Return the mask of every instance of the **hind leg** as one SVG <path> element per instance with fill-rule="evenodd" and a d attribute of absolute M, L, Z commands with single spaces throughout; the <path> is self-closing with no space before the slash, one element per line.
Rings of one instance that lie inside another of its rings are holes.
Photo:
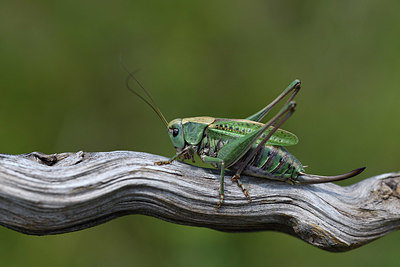
<path fill-rule="evenodd" d="M 288 104 L 291 100 L 292 101 L 299 91 L 301 87 L 301 83 L 299 80 L 295 80 L 274 100 L 269 104 L 265 107 L 256 113 L 246 118 L 248 120 L 256 121 L 258 122 L 262 120 L 275 105 L 279 102 L 287 95 L 291 92 L 292 92 L 289 98 L 284 104 Z"/>

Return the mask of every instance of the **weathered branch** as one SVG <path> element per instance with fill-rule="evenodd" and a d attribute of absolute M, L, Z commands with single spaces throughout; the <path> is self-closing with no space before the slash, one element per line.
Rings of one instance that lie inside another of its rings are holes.
<path fill-rule="evenodd" d="M 315 246 L 332 251 L 346 251 L 367 243 L 399 228 L 400 222 L 400 173 L 389 173 L 370 178 L 351 186 L 343 187 L 331 183 L 299 186 L 252 177 L 242 177 L 253 199 L 249 204 L 236 184 L 227 181 L 226 192 L 226 203 L 217 210 L 218 190 L 218 171 L 201 168 L 177 162 L 170 165 L 154 166 L 153 162 L 166 159 L 159 156 L 143 153 L 123 151 L 110 152 L 87 153 L 82 152 L 45 155 L 37 152 L 21 155 L 12 155 L 0 154 L 0 224 L 7 227 L 24 233 L 41 235 L 63 233 L 79 230 L 96 225 L 126 214 L 145 214 L 178 224 L 206 227 L 223 231 L 248 231 L 271 230 L 285 232 L 298 237 Z"/>

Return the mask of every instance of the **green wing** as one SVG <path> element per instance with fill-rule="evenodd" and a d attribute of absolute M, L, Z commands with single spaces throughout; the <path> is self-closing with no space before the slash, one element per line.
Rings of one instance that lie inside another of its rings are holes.
<path fill-rule="evenodd" d="M 213 123 L 208 126 L 208 130 L 214 134 L 216 138 L 223 140 L 230 140 L 238 138 L 242 136 L 246 135 L 251 132 L 262 127 L 264 125 L 261 123 L 243 119 L 216 119 Z M 298 137 L 294 134 L 288 131 L 282 129 L 278 129 L 270 138 L 267 142 L 266 145 L 289 146 L 294 145 L 298 143 Z M 273 128 L 271 126 L 269 130 L 268 128 L 263 135 L 259 139 L 256 143 L 260 143 L 262 139 L 266 137 Z"/>

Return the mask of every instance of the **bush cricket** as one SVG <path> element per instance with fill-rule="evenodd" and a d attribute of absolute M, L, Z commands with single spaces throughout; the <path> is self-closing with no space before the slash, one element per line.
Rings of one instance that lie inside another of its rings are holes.
<path fill-rule="evenodd" d="M 235 172 L 231 179 L 236 182 L 251 203 L 252 198 L 240 179 L 241 174 L 267 179 L 282 181 L 292 184 L 311 184 L 338 181 L 352 177 L 362 172 L 366 167 L 359 168 L 344 174 L 333 176 L 325 176 L 306 174 L 303 166 L 298 159 L 288 152 L 285 147 L 297 144 L 298 140 L 296 135 L 280 128 L 285 121 L 294 113 L 296 104 L 293 100 L 301 88 L 299 79 L 294 81 L 272 102 L 256 113 L 244 119 L 234 119 L 216 118 L 207 116 L 175 119 L 168 123 L 151 96 L 134 75 L 128 71 L 127 84 L 128 89 L 149 105 L 165 125 L 172 143 L 177 151 L 176 155 L 172 157 L 167 161 L 156 162 L 157 165 L 169 164 L 178 159 L 182 160 L 191 159 L 194 163 L 194 156 L 196 152 L 204 163 L 209 163 L 220 170 L 220 180 L 219 199 L 217 203 L 218 209 L 223 203 L 225 198 L 224 193 L 224 184 L 225 170 L 228 169 Z M 288 97 L 280 111 L 265 124 L 260 122 L 270 111 L 277 104 L 283 100 L 287 95 Z M 130 87 L 128 83 L 131 78 L 138 84 L 148 98 L 148 100 Z"/>

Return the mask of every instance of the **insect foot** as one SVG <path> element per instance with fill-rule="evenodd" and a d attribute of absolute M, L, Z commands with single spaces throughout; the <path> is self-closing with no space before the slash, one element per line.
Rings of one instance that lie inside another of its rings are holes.
<path fill-rule="evenodd" d="M 224 194 L 220 194 L 220 199 L 217 204 L 217 209 L 219 209 L 222 205 L 224 201 Z"/>
<path fill-rule="evenodd" d="M 154 165 L 160 165 L 158 166 L 170 164 L 173 162 L 170 160 L 166 161 L 162 161 L 154 162 Z"/>

